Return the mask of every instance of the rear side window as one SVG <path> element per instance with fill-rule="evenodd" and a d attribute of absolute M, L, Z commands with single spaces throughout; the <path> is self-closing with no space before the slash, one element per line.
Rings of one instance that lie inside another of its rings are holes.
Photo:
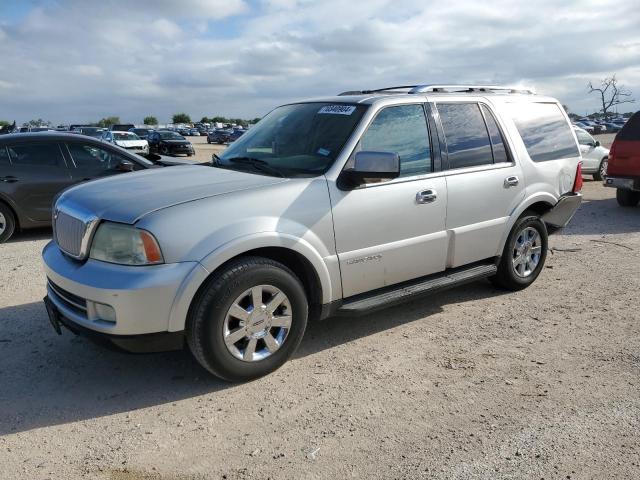
<path fill-rule="evenodd" d="M 494 163 L 500 163 L 509 162 L 509 160 L 502 135 L 493 114 L 485 105 L 481 105 L 481 109 L 484 115 L 492 146 L 494 159 Z"/>
<path fill-rule="evenodd" d="M 626 141 L 640 141 L 640 112 L 637 112 L 627 121 L 621 130 L 617 133 L 616 139 Z"/>
<path fill-rule="evenodd" d="M 28 144 L 18 144 L 8 147 L 11 161 L 13 165 L 20 166 L 64 166 L 64 159 L 58 144 L 54 142 L 39 142 Z"/>
<path fill-rule="evenodd" d="M 541 162 L 580 156 L 573 133 L 558 105 L 554 103 L 511 103 L 509 107 L 511 114 L 531 159 L 535 162 Z"/>
<path fill-rule="evenodd" d="M 360 140 L 359 150 L 368 151 L 393 152 L 398 154 L 400 158 L 400 177 L 419 175 L 431 172 L 431 154 L 429 142 L 429 136 L 423 105 L 404 105 L 385 108 L 378 114 Z"/>
<path fill-rule="evenodd" d="M 462 103 L 448 104 L 438 103 L 437 107 L 440 117 L 446 141 L 450 169 L 462 168 L 489 164 L 493 163 L 492 147 L 483 116 L 478 103 Z"/>
<path fill-rule="evenodd" d="M 7 148 L 3 146 L 1 147 L 0 148 L 0 166 L 8 166 L 11 164 L 8 153 Z"/>

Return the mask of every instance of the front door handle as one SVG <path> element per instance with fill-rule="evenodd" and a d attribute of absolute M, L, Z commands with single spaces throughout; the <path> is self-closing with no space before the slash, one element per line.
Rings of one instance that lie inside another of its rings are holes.
<path fill-rule="evenodd" d="M 504 187 L 507 188 L 514 186 L 516 186 L 519 184 L 519 180 L 517 176 L 508 176 L 504 181 Z"/>
<path fill-rule="evenodd" d="M 434 202 L 437 198 L 437 194 L 436 190 L 432 189 L 429 189 L 418 192 L 416 195 L 416 202 L 419 204 L 424 204 Z"/>
<path fill-rule="evenodd" d="M 3 177 L 0 177 L 0 181 L 7 183 L 14 183 L 18 181 L 18 178 L 14 176 L 7 176 Z"/>

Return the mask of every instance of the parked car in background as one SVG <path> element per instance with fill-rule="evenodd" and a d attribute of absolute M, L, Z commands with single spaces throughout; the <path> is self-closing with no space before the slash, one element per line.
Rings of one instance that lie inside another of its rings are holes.
<path fill-rule="evenodd" d="M 557 100 L 527 92 L 511 94 L 513 87 L 419 85 L 301 102 L 277 107 L 215 159 L 210 167 L 179 167 L 130 175 L 117 181 L 109 179 L 68 190 L 56 200 L 55 238 L 42 251 L 48 285 L 45 303 L 53 327 L 100 336 L 130 349 L 156 350 L 189 347 L 195 358 L 211 373 L 230 381 L 245 381 L 276 370 L 297 350 L 308 322 L 330 316 L 363 314 L 486 277 L 501 289 L 522 290 L 532 284 L 543 270 L 548 248 L 548 231 L 566 225 L 580 204 L 581 170 L 580 153 L 565 111 Z"/>
<path fill-rule="evenodd" d="M 90 127 L 83 126 L 81 127 L 75 127 L 71 132 L 78 133 L 96 138 L 101 138 L 104 132 L 108 131 L 104 128 L 90 126 Z"/>
<path fill-rule="evenodd" d="M 135 133 L 124 131 L 105 131 L 102 136 L 102 140 L 116 145 L 134 153 L 145 155 L 149 153 L 149 145 L 147 140 L 140 139 Z"/>
<path fill-rule="evenodd" d="M 193 128 L 189 129 L 189 135 L 192 136 L 200 136 L 200 133 L 198 129 L 196 128 Z"/>
<path fill-rule="evenodd" d="M 184 154 L 191 157 L 195 152 L 192 144 L 181 135 L 175 132 L 167 130 L 159 130 L 150 133 L 147 140 L 149 143 L 149 148 L 151 152 L 155 152 L 164 155 L 173 155 Z"/>
<path fill-rule="evenodd" d="M 232 131 L 225 129 L 217 129 L 210 132 L 207 136 L 207 143 L 212 144 L 210 143 L 221 144 L 229 143 L 230 141 Z"/>
<path fill-rule="evenodd" d="M 640 111 L 634 114 L 624 125 L 621 130 L 617 133 L 610 150 L 606 176 L 604 186 L 616 188 L 616 197 L 619 205 L 626 207 L 637 206 L 640 201 Z"/>
<path fill-rule="evenodd" d="M 579 122 L 574 122 L 574 124 L 573 125 L 578 127 L 586 131 L 591 134 L 593 134 L 595 130 L 593 126 L 582 122 L 577 121 Z"/>
<path fill-rule="evenodd" d="M 154 131 L 154 129 L 148 128 L 133 128 L 128 130 L 131 132 L 135 134 L 141 139 L 146 140 L 150 132 Z"/>
<path fill-rule="evenodd" d="M 131 124 L 116 124 L 109 126 L 109 130 L 114 131 L 121 131 L 126 132 L 133 128 L 135 128 L 135 125 Z"/>
<path fill-rule="evenodd" d="M 606 174 L 609 150 L 601 145 L 599 141 L 595 140 L 588 132 L 583 129 L 573 126 L 577 138 L 583 160 L 582 169 L 582 174 L 591 174 L 596 181 L 601 181 Z"/>
<path fill-rule="evenodd" d="M 156 167 L 163 164 L 153 162 L 118 147 L 87 136 L 72 133 L 52 132 L 13 134 L 0 136 L 0 244 L 10 238 L 15 231 L 51 225 L 51 203 L 59 192 L 72 185 L 89 180 L 120 173 Z"/>
<path fill-rule="evenodd" d="M 607 128 L 607 132 L 610 133 L 615 133 L 619 132 L 622 127 L 623 124 L 619 124 L 610 122 L 604 124 Z"/>
<path fill-rule="evenodd" d="M 233 142 L 235 141 L 242 136 L 245 132 L 245 130 L 241 129 L 234 129 L 231 133 L 229 137 L 229 142 Z"/>

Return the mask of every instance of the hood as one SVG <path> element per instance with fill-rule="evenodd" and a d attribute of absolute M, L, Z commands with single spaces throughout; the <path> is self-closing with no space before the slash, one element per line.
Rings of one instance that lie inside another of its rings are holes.
<path fill-rule="evenodd" d="M 285 179 L 204 166 L 190 165 L 165 168 L 157 168 L 113 176 L 79 185 L 64 192 L 58 200 L 58 204 L 66 204 L 79 210 L 91 212 L 102 219 L 132 224 L 149 213 L 183 203 L 249 189 L 253 190 L 289 180 Z"/>
<path fill-rule="evenodd" d="M 180 145 L 187 144 L 191 143 L 187 140 L 169 139 L 161 139 L 161 142 L 166 144 L 169 145 Z"/>
<path fill-rule="evenodd" d="M 147 145 L 147 141 L 145 140 L 115 140 L 115 144 L 122 147 L 126 148 L 135 147 L 143 147 Z"/>

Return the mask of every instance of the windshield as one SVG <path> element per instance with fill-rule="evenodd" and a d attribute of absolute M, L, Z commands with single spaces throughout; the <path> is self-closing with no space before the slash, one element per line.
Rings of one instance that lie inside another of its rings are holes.
<path fill-rule="evenodd" d="M 254 167 L 259 163 L 285 176 L 316 176 L 325 172 L 332 164 L 367 109 L 366 105 L 315 103 L 304 103 L 279 107 L 272 111 L 256 125 L 241 136 L 218 158 L 217 167 L 242 169 Z"/>
<path fill-rule="evenodd" d="M 117 133 L 119 132 L 113 133 L 114 140 L 120 140 L 124 141 L 129 140 L 140 140 L 140 139 L 136 134 L 132 133 Z"/>
<path fill-rule="evenodd" d="M 158 132 L 160 136 L 162 139 L 177 140 L 184 140 L 184 137 L 174 132 L 168 131 L 161 131 L 163 132 Z"/>

